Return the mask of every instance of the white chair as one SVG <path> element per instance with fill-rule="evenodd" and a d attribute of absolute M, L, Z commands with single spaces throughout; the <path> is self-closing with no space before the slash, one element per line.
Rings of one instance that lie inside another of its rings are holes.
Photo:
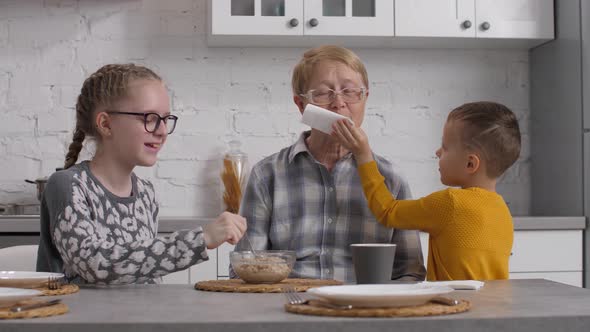
<path fill-rule="evenodd" d="M 0 270 L 5 271 L 36 271 L 36 265 L 38 245 L 20 245 L 0 249 Z"/>

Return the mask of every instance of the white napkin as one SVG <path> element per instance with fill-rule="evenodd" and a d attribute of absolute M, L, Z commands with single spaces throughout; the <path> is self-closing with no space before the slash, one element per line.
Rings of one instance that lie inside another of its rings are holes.
<path fill-rule="evenodd" d="M 332 124 L 336 121 L 343 119 L 347 119 L 352 122 L 353 121 L 344 116 L 317 106 L 309 104 L 305 107 L 301 122 L 313 128 L 321 131 L 327 134 L 331 134 L 332 130 Z"/>
<path fill-rule="evenodd" d="M 452 288 L 456 290 L 478 290 L 484 286 L 484 282 L 475 280 L 453 280 L 451 281 L 444 281 L 428 282 L 424 282 L 424 284 L 433 285 L 447 286 Z"/>

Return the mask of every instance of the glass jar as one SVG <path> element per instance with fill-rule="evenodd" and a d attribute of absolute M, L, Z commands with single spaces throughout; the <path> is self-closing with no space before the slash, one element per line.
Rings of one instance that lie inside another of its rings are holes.
<path fill-rule="evenodd" d="M 223 156 L 222 165 L 221 177 L 223 188 L 223 192 L 222 197 L 225 210 L 232 213 L 238 213 L 241 201 L 243 190 L 246 185 L 247 178 L 249 171 L 248 157 L 244 152 L 240 150 L 242 143 L 236 140 L 229 141 L 229 151 Z"/>

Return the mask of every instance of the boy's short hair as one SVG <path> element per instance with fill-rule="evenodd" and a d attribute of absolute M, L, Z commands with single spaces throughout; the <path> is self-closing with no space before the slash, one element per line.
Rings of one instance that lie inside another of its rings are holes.
<path fill-rule="evenodd" d="M 508 108 L 501 104 L 493 102 L 474 102 L 467 103 L 456 108 L 448 115 L 447 121 L 461 121 L 463 125 L 461 136 L 461 140 L 466 147 L 470 149 L 475 149 L 481 152 L 486 165 L 487 175 L 492 178 L 497 178 L 503 174 L 519 157 L 521 146 L 521 138 L 518 121 L 514 113 Z"/>
<path fill-rule="evenodd" d="M 366 69 L 364 65 L 356 54 L 350 50 L 339 46 L 329 45 L 325 45 L 310 49 L 305 52 L 300 60 L 293 69 L 292 80 L 292 89 L 294 94 L 297 95 L 305 94 L 309 87 L 309 81 L 313 73 L 315 66 L 318 62 L 328 60 L 343 63 L 361 75 L 365 88 L 368 88 L 368 77 Z"/>

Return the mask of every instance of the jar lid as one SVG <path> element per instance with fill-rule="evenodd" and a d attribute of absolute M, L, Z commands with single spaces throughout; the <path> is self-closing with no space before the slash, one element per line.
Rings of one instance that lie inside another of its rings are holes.
<path fill-rule="evenodd" d="M 241 142 L 237 140 L 230 140 L 232 141 L 228 142 L 229 148 L 228 155 L 237 156 L 245 156 L 246 154 L 242 151 L 240 150 L 241 146 Z"/>

